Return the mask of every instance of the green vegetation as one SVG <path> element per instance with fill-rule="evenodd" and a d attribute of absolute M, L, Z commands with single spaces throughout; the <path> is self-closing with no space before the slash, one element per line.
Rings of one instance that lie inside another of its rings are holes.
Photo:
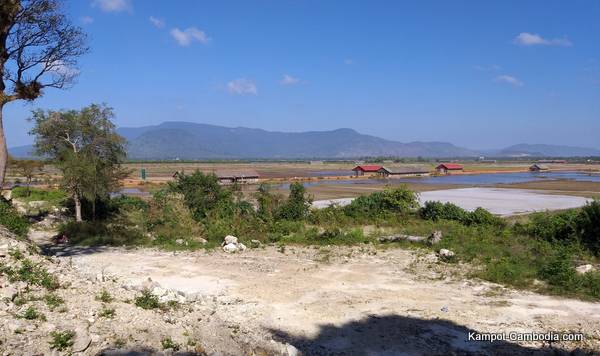
<path fill-rule="evenodd" d="M 98 312 L 99 317 L 107 318 L 108 319 L 113 319 L 116 314 L 116 310 L 113 308 L 109 308 L 105 306 L 103 306 L 103 308 Z"/>
<path fill-rule="evenodd" d="M 152 309 L 157 309 L 161 307 L 161 303 L 159 302 L 158 297 L 152 294 L 149 290 L 146 289 L 142 291 L 141 295 L 137 296 L 134 301 L 135 305 L 143 309 L 151 310 Z"/>
<path fill-rule="evenodd" d="M 28 320 L 38 320 L 45 321 L 46 317 L 41 313 L 36 310 L 33 306 L 29 306 L 23 313 L 16 317 Z"/>
<path fill-rule="evenodd" d="M 50 310 L 52 311 L 59 306 L 63 305 L 64 303 L 64 299 L 54 294 L 47 294 L 43 297 Z"/>
<path fill-rule="evenodd" d="M 6 275 L 11 282 L 22 281 L 32 285 L 35 285 L 43 287 L 49 290 L 54 290 L 58 288 L 59 284 L 56 278 L 40 265 L 35 263 L 28 259 L 25 258 L 20 261 L 20 267 L 16 268 L 12 268 L 7 266 L 0 266 L 0 275 Z"/>
<path fill-rule="evenodd" d="M 73 330 L 67 330 L 65 331 L 54 331 L 50 333 L 51 339 L 49 342 L 50 348 L 59 351 L 64 351 L 73 346 L 74 342 L 74 338 L 76 334 Z"/>
<path fill-rule="evenodd" d="M 96 296 L 96 300 L 100 301 L 104 303 L 111 303 L 114 299 L 110 293 L 106 290 L 104 289 Z"/>
<path fill-rule="evenodd" d="M 180 345 L 175 342 L 169 337 L 168 337 L 161 340 L 161 344 L 164 350 L 180 351 Z"/>
<path fill-rule="evenodd" d="M 504 220 L 495 216 L 488 211 L 480 207 L 471 212 L 465 210 L 452 203 L 446 203 L 427 201 L 421 209 L 420 214 L 423 219 L 437 221 L 442 219 L 458 221 L 466 225 L 494 225 L 501 226 L 505 224 Z"/>
<path fill-rule="evenodd" d="M 67 195 L 64 191 L 56 189 L 50 190 L 33 188 L 21 187 L 16 187 L 12 189 L 11 198 L 16 198 L 27 202 L 32 201 L 48 201 L 51 205 L 58 206 L 64 203 L 67 197 Z"/>
<path fill-rule="evenodd" d="M 29 228 L 29 223 L 26 218 L 19 214 L 13 206 L 8 201 L 1 197 L 0 198 L 0 224 L 6 228 L 11 232 L 20 237 L 24 237 L 27 233 Z"/>

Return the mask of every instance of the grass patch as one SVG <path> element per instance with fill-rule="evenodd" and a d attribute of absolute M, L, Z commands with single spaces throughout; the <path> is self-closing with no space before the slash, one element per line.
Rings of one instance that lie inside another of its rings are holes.
<path fill-rule="evenodd" d="M 107 290 L 103 289 L 95 298 L 95 299 L 104 303 L 111 303 L 114 299 L 110 293 Z"/>
<path fill-rule="evenodd" d="M 45 315 L 37 311 L 33 306 L 29 306 L 22 314 L 18 315 L 17 314 L 17 318 L 29 320 L 38 320 L 45 321 L 46 319 Z"/>
<path fill-rule="evenodd" d="M 15 208 L 8 201 L 2 197 L 0 197 L 0 225 L 4 226 L 11 232 L 20 237 L 25 237 L 28 231 L 29 227 L 29 223 L 27 219 L 17 212 Z"/>
<path fill-rule="evenodd" d="M 74 342 L 74 338 L 76 334 L 73 330 L 66 330 L 64 331 L 54 331 L 50 333 L 51 340 L 49 342 L 50 348 L 59 351 L 64 351 L 73 346 Z"/>
<path fill-rule="evenodd" d="M 52 311 L 56 308 L 64 304 L 64 299 L 54 294 L 47 294 L 44 296 L 44 300 L 51 311 Z"/>
<path fill-rule="evenodd" d="M 20 187 L 16 187 L 12 189 L 11 198 L 17 198 L 26 202 L 35 201 L 46 201 L 55 206 L 62 204 L 67 199 L 67 195 L 64 191 L 56 189 L 50 190 L 34 188 Z"/>
<path fill-rule="evenodd" d="M 21 281 L 33 285 L 41 286 L 49 290 L 54 290 L 60 287 L 56 278 L 51 274 L 42 266 L 33 262 L 26 258 L 21 260 L 21 264 L 19 268 L 0 267 L 0 274 L 7 275 L 10 282 Z"/>
<path fill-rule="evenodd" d="M 152 294 L 149 290 L 146 289 L 142 291 L 141 295 L 137 296 L 134 301 L 134 304 L 140 308 L 148 310 L 157 309 L 161 307 L 161 303 L 159 301 L 158 297 Z"/>
<path fill-rule="evenodd" d="M 180 351 L 180 345 L 175 342 L 169 337 L 161 340 L 161 344 L 163 349 L 166 350 Z"/>
<path fill-rule="evenodd" d="M 103 307 L 98 314 L 100 318 L 101 317 L 111 319 L 116 315 L 116 310 L 113 308 L 108 308 L 105 306 L 103 306 Z"/>

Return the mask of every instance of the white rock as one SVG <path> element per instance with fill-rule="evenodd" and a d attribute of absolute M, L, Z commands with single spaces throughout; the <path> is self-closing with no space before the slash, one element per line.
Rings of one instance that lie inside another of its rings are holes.
<path fill-rule="evenodd" d="M 240 251 L 245 251 L 247 248 L 244 244 L 240 243 L 239 244 L 238 242 L 237 247 Z"/>
<path fill-rule="evenodd" d="M 286 344 L 285 347 L 286 347 L 287 355 L 290 356 L 298 356 L 299 354 L 299 353 L 298 349 L 294 346 L 290 344 Z"/>
<path fill-rule="evenodd" d="M 577 267 L 576 268 L 577 273 L 582 274 L 583 274 L 597 270 L 596 269 L 593 265 L 589 264 L 584 264 L 586 265 L 581 265 Z"/>
<path fill-rule="evenodd" d="M 182 239 L 176 239 L 175 242 L 177 244 L 182 245 L 184 244 L 184 240 Z"/>
<path fill-rule="evenodd" d="M 436 230 L 429 236 L 427 240 L 428 244 L 433 245 L 437 244 L 438 243 L 442 240 L 442 232 L 438 230 Z"/>
<path fill-rule="evenodd" d="M 166 289 L 160 287 L 156 287 L 152 289 L 152 294 L 153 294 L 160 297 L 166 295 L 169 291 Z"/>
<path fill-rule="evenodd" d="M 18 290 L 15 288 L 9 285 L 9 286 L 1 288 L 0 289 L 0 299 L 2 299 L 6 298 L 12 301 L 17 295 L 18 294 Z"/>
<path fill-rule="evenodd" d="M 231 235 L 227 235 L 224 239 L 223 245 L 236 244 L 238 243 L 238 241 L 237 237 Z"/>
<path fill-rule="evenodd" d="M 446 249 L 440 249 L 439 252 L 439 256 L 445 258 L 450 258 L 454 257 L 455 253 L 453 251 Z"/>
<path fill-rule="evenodd" d="M 223 251 L 227 252 L 228 253 L 233 253 L 238 251 L 238 246 L 237 248 L 236 244 L 230 243 L 223 246 Z"/>

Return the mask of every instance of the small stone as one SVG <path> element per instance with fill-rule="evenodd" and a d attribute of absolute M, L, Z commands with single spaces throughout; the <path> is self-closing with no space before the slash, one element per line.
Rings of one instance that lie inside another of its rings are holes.
<path fill-rule="evenodd" d="M 576 272 L 580 274 L 585 274 L 589 272 L 595 271 L 596 269 L 593 265 L 589 264 L 584 264 L 586 265 L 581 265 L 577 267 L 576 268 Z"/>
<path fill-rule="evenodd" d="M 252 248 L 256 248 L 261 246 L 263 244 L 258 240 L 253 239 L 253 240 L 250 241 L 250 245 Z"/>
<path fill-rule="evenodd" d="M 231 244 L 235 244 L 234 245 L 238 243 L 238 241 L 237 237 L 231 235 L 227 235 L 224 239 L 223 246 Z"/>
<path fill-rule="evenodd" d="M 91 339 L 86 329 L 82 327 L 80 327 L 75 330 L 75 337 L 72 349 L 75 352 L 81 352 L 85 351 L 89 347 L 91 343 Z"/>
<path fill-rule="evenodd" d="M 290 356 L 298 356 L 299 354 L 299 350 L 294 346 L 290 344 L 286 344 L 285 347 L 286 347 L 287 355 Z"/>
<path fill-rule="evenodd" d="M 179 245 L 183 245 L 185 241 L 182 239 L 177 239 L 176 238 L 175 243 Z"/>
<path fill-rule="evenodd" d="M 237 247 L 240 251 L 245 251 L 247 248 L 244 244 L 240 243 L 239 244 L 238 242 Z"/>
<path fill-rule="evenodd" d="M 430 245 L 434 245 L 439 243 L 442 239 L 442 232 L 438 230 L 436 230 L 428 237 L 427 242 Z"/>
<path fill-rule="evenodd" d="M 238 246 L 237 248 L 236 244 L 230 243 L 223 246 L 223 251 L 227 252 L 228 253 L 233 253 L 238 251 Z"/>
<path fill-rule="evenodd" d="M 455 255 L 456 254 L 452 251 L 447 249 L 440 249 L 438 253 L 440 257 L 446 259 L 450 259 L 454 257 Z"/>
<path fill-rule="evenodd" d="M 9 286 L 1 288 L 0 289 L 0 299 L 8 299 L 12 301 L 18 294 L 18 290 L 15 288 L 9 285 Z"/>

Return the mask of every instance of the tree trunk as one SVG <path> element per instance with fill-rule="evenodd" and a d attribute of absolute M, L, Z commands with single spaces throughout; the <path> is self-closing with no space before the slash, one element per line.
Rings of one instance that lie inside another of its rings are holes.
<path fill-rule="evenodd" d="M 0 105 L 0 190 L 4 183 L 5 174 L 8 160 L 8 153 L 5 135 L 3 125 L 3 117 L 2 115 L 3 105 Z"/>
<path fill-rule="evenodd" d="M 76 222 L 82 222 L 81 207 L 81 202 L 80 198 L 78 194 L 75 194 L 73 200 L 74 198 L 75 207 Z"/>

